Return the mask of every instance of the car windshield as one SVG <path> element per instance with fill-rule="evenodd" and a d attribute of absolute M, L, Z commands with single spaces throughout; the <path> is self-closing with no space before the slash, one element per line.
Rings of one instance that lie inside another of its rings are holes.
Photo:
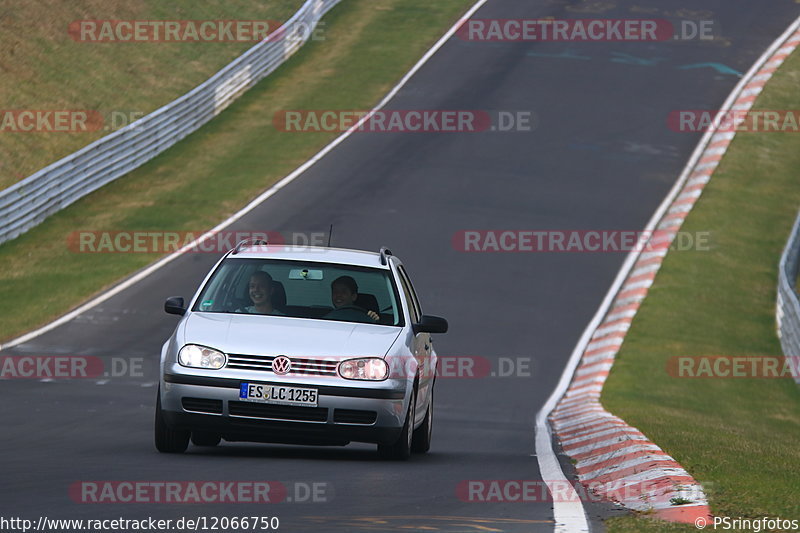
<path fill-rule="evenodd" d="M 396 287 L 389 270 L 328 263 L 281 260 L 228 258 L 220 265 L 206 284 L 193 309 L 198 312 L 265 315 L 401 326 L 403 321 Z"/>

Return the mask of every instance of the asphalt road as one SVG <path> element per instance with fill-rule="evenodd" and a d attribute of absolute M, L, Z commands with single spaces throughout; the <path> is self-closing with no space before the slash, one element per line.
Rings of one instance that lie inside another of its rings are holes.
<path fill-rule="evenodd" d="M 500 357 L 529 364 L 508 376 L 440 380 L 437 386 L 434 439 L 431 453 L 404 464 L 380 462 L 372 445 L 324 448 L 226 443 L 211 451 L 192 448 L 183 456 L 158 455 L 151 442 L 158 351 L 177 320 L 160 312 L 165 296 L 190 296 L 218 255 L 190 254 L 61 327 L 1 354 L 86 355 L 143 362 L 143 375 L 94 380 L 4 380 L 0 416 L 4 451 L 0 459 L 0 516 L 67 518 L 178 518 L 182 516 L 279 516 L 282 531 L 507 531 L 552 531 L 553 519 L 550 502 L 479 503 L 460 500 L 455 489 L 464 480 L 540 479 L 534 452 L 534 416 L 553 389 L 572 348 L 601 301 L 625 256 L 621 253 L 462 253 L 452 246 L 452 236 L 462 230 L 545 229 L 549 230 L 642 229 L 678 176 L 701 134 L 672 132 L 665 121 L 672 109 L 717 109 L 743 73 L 800 12 L 800 5 L 791 0 L 611 1 L 607 2 L 494 0 L 478 11 L 477 18 L 603 17 L 712 20 L 716 39 L 709 41 L 638 43 L 481 43 L 452 38 L 389 104 L 391 109 L 447 109 L 533 112 L 533 131 L 465 133 L 356 133 L 302 176 L 238 222 L 230 229 L 317 232 L 334 225 L 333 245 L 371 250 L 387 245 L 406 263 L 427 312 L 449 318 L 451 332 L 436 339 L 439 355 L 485 356 L 499 372 Z M 304 484 L 325 483 L 325 502 L 211 505 L 79 504 L 69 497 L 71 483 L 92 480 L 275 480 L 302 492 Z M 592 523 L 611 512 L 607 506 L 591 506 Z"/>

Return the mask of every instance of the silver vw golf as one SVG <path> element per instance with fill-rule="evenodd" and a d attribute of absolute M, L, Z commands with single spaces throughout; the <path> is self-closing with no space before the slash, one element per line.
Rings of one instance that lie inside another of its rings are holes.
<path fill-rule="evenodd" d="M 430 446 L 433 420 L 433 396 L 437 359 L 430 334 L 447 332 L 447 320 L 422 313 L 420 304 L 403 264 L 384 247 L 379 253 L 329 248 L 269 246 L 262 242 L 241 242 L 215 265 L 187 306 L 181 296 L 166 299 L 165 312 L 182 316 L 172 336 L 163 344 L 155 419 L 155 446 L 161 452 L 182 453 L 190 441 L 197 446 L 216 446 L 221 440 L 320 445 L 345 445 L 352 441 L 376 443 L 381 457 L 406 460 L 412 452 L 427 452 Z"/>

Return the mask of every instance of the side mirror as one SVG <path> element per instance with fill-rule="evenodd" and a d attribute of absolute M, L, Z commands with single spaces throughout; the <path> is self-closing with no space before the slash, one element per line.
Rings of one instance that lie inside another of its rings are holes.
<path fill-rule="evenodd" d="M 164 308 L 165 312 L 169 314 L 173 314 L 181 316 L 185 314 L 186 311 L 184 299 L 183 297 L 178 296 L 169 298 L 165 301 Z"/>
<path fill-rule="evenodd" d="M 448 323 L 446 319 L 431 315 L 423 315 L 418 323 L 413 325 L 413 331 L 416 333 L 446 333 L 448 330 Z"/>

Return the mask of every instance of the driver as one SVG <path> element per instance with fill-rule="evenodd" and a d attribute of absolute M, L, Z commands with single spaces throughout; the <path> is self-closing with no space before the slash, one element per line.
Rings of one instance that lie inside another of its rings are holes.
<path fill-rule="evenodd" d="M 371 323 L 379 321 L 380 317 L 374 310 L 367 310 L 355 304 L 358 297 L 358 286 L 354 278 L 350 276 L 340 276 L 331 283 L 331 298 L 335 309 L 324 317 L 339 320 Z"/>

